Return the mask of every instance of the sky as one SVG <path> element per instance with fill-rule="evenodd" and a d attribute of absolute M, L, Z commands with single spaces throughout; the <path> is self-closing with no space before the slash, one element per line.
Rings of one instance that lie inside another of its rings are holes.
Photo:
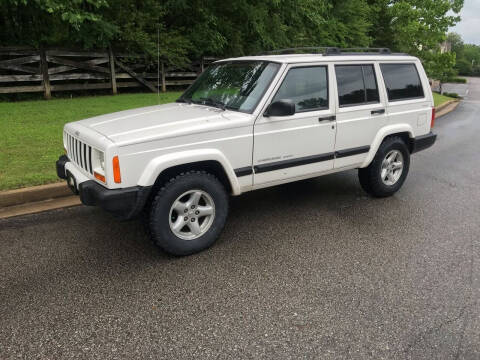
<path fill-rule="evenodd" d="M 480 45 L 480 0 L 465 0 L 463 8 L 460 14 L 461 20 L 456 26 L 450 29 L 450 31 L 455 32 L 461 35 L 463 39 L 464 43 Z"/>

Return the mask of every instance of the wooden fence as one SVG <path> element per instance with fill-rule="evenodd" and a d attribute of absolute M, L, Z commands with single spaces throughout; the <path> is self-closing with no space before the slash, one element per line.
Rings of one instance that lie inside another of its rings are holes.
<path fill-rule="evenodd" d="M 183 69 L 179 70 L 167 68 L 164 63 L 149 62 L 144 56 L 128 54 L 115 54 L 111 49 L 104 51 L 75 51 L 59 49 L 43 49 L 17 48 L 0 48 L 0 94 L 17 93 L 43 92 L 46 99 L 51 98 L 51 92 L 63 91 L 110 89 L 113 94 L 117 93 L 119 88 L 125 88 L 144 87 L 153 92 L 160 90 L 165 92 L 168 86 L 183 86 L 191 84 L 209 63 L 216 59 L 203 57 L 198 61 L 193 61 L 189 69 Z"/>

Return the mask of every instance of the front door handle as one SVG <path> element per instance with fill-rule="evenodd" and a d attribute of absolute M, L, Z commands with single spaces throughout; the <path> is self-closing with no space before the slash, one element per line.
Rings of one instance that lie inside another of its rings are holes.
<path fill-rule="evenodd" d="M 372 110 L 371 113 L 372 115 L 379 114 L 383 114 L 385 113 L 385 109 L 380 109 L 376 110 Z"/>
<path fill-rule="evenodd" d="M 336 120 L 336 116 L 335 115 L 331 115 L 333 116 L 319 117 L 318 120 L 319 122 L 326 121 L 334 121 Z"/>

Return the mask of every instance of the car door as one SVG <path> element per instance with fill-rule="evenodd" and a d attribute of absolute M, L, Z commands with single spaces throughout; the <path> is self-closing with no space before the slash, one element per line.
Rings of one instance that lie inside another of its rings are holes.
<path fill-rule="evenodd" d="M 373 62 L 363 62 L 361 63 L 341 63 L 335 65 L 336 86 L 338 95 L 337 110 L 337 132 L 335 150 L 335 169 L 354 166 L 363 163 L 370 149 L 371 144 L 377 133 L 387 122 L 385 93 L 379 89 L 379 66 Z"/>
<path fill-rule="evenodd" d="M 330 95 L 332 91 L 331 86 L 332 66 L 324 65 L 288 65 L 283 80 L 276 86 L 254 126 L 254 150 L 253 154 L 254 176 L 254 188 L 288 181 L 301 177 L 306 177 L 333 169 L 334 147 L 336 127 L 335 121 L 334 103 Z M 291 100 L 295 105 L 295 114 L 287 116 L 268 116 L 265 111 L 270 104 L 280 100 Z"/>

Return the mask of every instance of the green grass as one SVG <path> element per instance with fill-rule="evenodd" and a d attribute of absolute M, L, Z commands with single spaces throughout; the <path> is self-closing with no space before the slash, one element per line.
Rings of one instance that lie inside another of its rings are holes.
<path fill-rule="evenodd" d="M 62 130 L 65 123 L 104 114 L 134 108 L 175 101 L 181 93 L 177 92 L 160 93 L 160 100 L 156 94 L 128 94 L 113 96 L 84 97 L 72 99 L 59 99 L 47 101 L 4 102 L 0 103 L 0 190 L 4 190 L 49 183 L 58 181 L 55 169 L 55 162 L 64 151 L 62 141 Z"/>
<path fill-rule="evenodd" d="M 438 106 L 450 100 L 453 100 L 453 98 L 439 94 L 440 93 L 433 93 L 434 101 L 434 105 L 437 106 Z"/>

